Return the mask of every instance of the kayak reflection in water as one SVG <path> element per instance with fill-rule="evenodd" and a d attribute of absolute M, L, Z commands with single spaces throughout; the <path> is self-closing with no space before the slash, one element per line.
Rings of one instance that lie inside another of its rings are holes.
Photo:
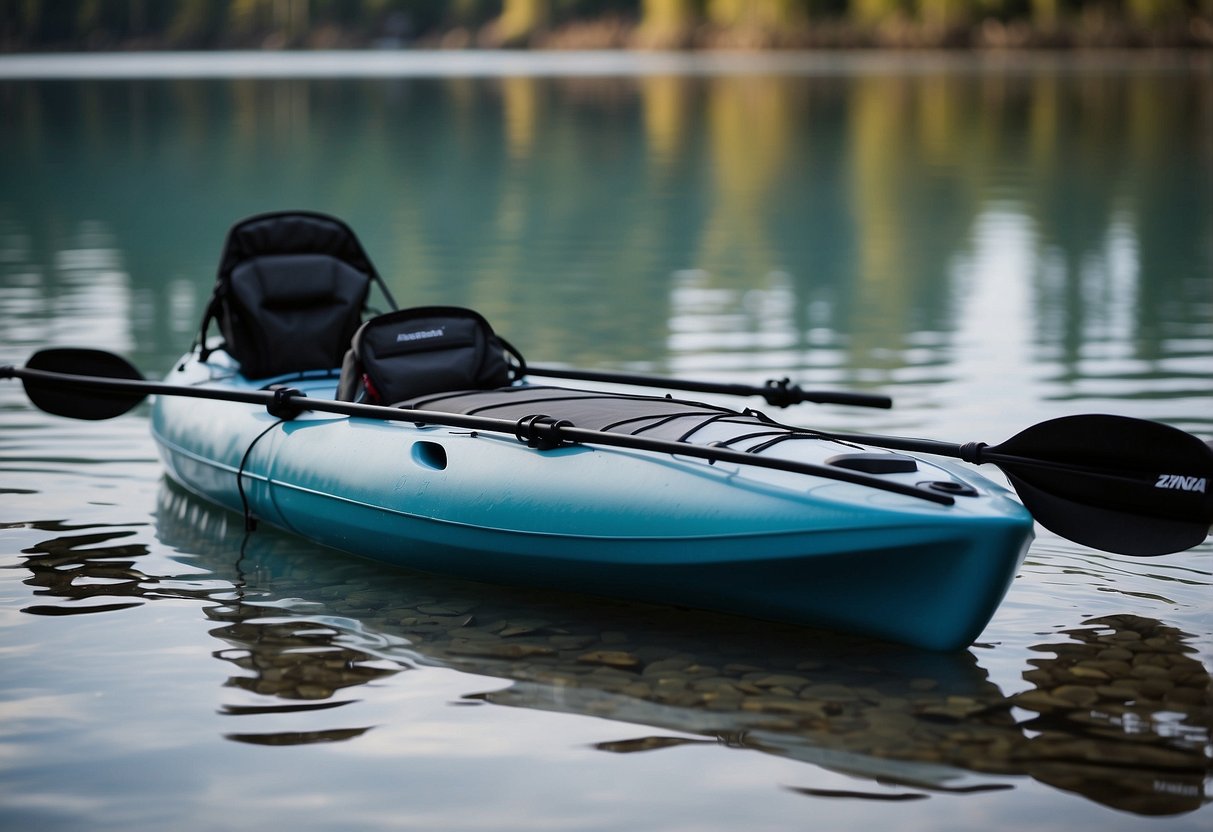
<path fill-rule="evenodd" d="M 691 611 L 476 584 L 373 566 L 265 529 L 246 539 L 237 518 L 166 485 L 161 492 L 157 526 L 159 540 L 214 574 L 205 583 L 144 575 L 137 567 L 147 547 L 130 539 L 134 532 L 48 528 L 54 535 L 26 552 L 29 580 L 47 600 L 24 610 L 34 614 L 113 610 L 166 598 L 196 599 L 220 626 L 210 632 L 225 644 L 212 655 L 239 668 L 226 683 L 261 700 L 224 706 L 223 712 L 254 724 L 224 736 L 244 744 L 287 745 L 355 740 L 373 725 L 286 732 L 258 730 L 257 719 L 269 714 L 346 709 L 358 688 L 428 664 L 513 681 L 507 688 L 467 695 L 465 701 L 579 714 L 651 726 L 655 732 L 595 746 L 610 754 L 654 751 L 696 742 L 756 750 L 869 779 L 885 788 L 828 795 L 887 800 L 1012 788 L 1021 775 L 1119 810 L 1141 815 L 1174 815 L 1203 806 L 1213 728 L 1209 672 L 1193 655 L 1184 632 L 1144 616 L 1116 615 L 1090 619 L 1065 634 L 1069 640 L 1039 644 L 1024 678 L 1032 687 L 1005 697 L 970 653 L 930 654 L 876 641 Z"/>

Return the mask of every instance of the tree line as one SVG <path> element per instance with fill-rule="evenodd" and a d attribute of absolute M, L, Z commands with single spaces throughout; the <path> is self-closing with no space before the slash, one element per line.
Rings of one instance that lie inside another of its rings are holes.
<path fill-rule="evenodd" d="M 1116 47 L 1151 46 L 1213 48 L 1213 0 L 453 0 L 444 3 L 431 0 L 22 0 L 0 4 L 0 50 L 9 51 L 152 49 L 435 47 L 637 48 L 780 48 L 893 46 Z"/>

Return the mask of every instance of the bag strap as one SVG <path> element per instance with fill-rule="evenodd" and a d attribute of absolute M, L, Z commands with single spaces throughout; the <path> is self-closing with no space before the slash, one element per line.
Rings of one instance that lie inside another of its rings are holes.
<path fill-rule="evenodd" d="M 207 362 L 210 356 L 215 350 L 207 347 L 207 338 L 209 327 L 212 321 L 217 319 L 223 291 L 223 286 L 217 284 L 203 314 L 199 330 L 189 350 L 190 355 L 197 349 L 199 350 L 199 360 L 203 363 Z"/>
<path fill-rule="evenodd" d="M 527 366 L 526 361 L 520 351 L 516 348 L 506 339 L 503 336 L 493 333 L 493 337 L 495 337 L 501 345 L 503 349 L 507 354 L 507 359 L 506 363 L 511 375 L 511 381 L 516 381 L 522 378 L 526 375 Z M 512 361 L 508 360 L 511 356 L 514 360 Z"/>

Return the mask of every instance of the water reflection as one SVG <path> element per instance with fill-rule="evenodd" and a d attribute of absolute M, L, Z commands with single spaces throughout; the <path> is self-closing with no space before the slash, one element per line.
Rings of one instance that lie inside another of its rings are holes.
<path fill-rule="evenodd" d="M 34 596 L 67 599 L 66 603 L 34 604 L 22 608 L 21 612 L 38 615 L 67 615 L 111 611 L 140 606 L 144 603 L 149 578 L 136 569 L 137 559 L 148 552 L 146 545 L 141 543 L 122 544 L 117 542 L 137 534 L 129 528 L 95 531 L 95 526 L 76 526 L 54 522 L 21 525 L 64 534 L 49 539 L 24 551 L 29 556 L 24 564 L 32 574 L 24 583 L 32 587 Z M 121 601 L 104 601 L 121 597 Z"/>
<path fill-rule="evenodd" d="M 1155 620 L 1135 615 L 1095 617 L 1069 633 L 1072 642 L 1039 645 L 1032 649 L 1055 657 L 1029 661 L 1036 668 L 1023 675 L 1035 688 L 1011 697 L 1012 704 L 1037 714 L 1020 725 L 1029 734 L 1030 758 L 1021 761 L 1026 771 L 1041 782 L 1091 797 L 1115 808 L 1147 815 L 1169 814 L 1185 804 L 1194 809 L 1204 802 L 1203 782 L 1211 770 L 1207 754 L 1213 723 L 1213 688 L 1208 670 L 1192 656 L 1183 632 Z M 1161 779 L 1151 772 L 1168 772 Z"/>
<path fill-rule="evenodd" d="M 1023 775 L 1118 810 L 1148 816 L 1191 812 L 1203 806 L 1213 744 L 1213 710 L 1208 669 L 1192 656 L 1186 634 L 1141 615 L 1101 616 L 1033 649 L 1041 655 L 1023 675 L 1028 688 L 1008 696 L 992 683 L 972 652 L 940 657 L 859 639 L 684 611 L 485 586 L 383 569 L 263 529 L 245 541 L 237 519 L 165 485 L 158 500 L 157 535 L 197 572 L 180 577 L 147 575 L 138 568 L 146 547 L 128 541 L 132 531 L 46 525 L 53 536 L 26 551 L 27 581 L 44 600 L 24 612 L 98 611 L 166 599 L 195 599 L 216 623 L 214 657 L 231 665 L 226 686 L 242 694 L 221 710 L 239 723 L 224 735 L 236 742 L 275 746 L 354 741 L 375 727 L 348 723 L 347 708 L 378 682 L 435 665 L 508 681 L 510 685 L 464 696 L 464 702 L 571 713 L 648 726 L 648 731 L 595 746 L 606 754 L 648 753 L 696 742 L 759 751 L 857 777 L 871 784 L 843 794 L 790 786 L 806 795 L 891 800 L 1012 788 Z M 269 716 L 287 713 L 308 716 L 305 727 L 284 732 Z"/>
<path fill-rule="evenodd" d="M 1197 432 L 1213 427 L 1206 411 L 1179 402 L 1208 396 L 1206 359 L 1213 346 L 1213 147 L 1211 78 L 1198 70 L 1073 73 L 1053 67 L 1035 71 L 948 71 L 596 78 L 510 77 L 0 83 L 0 98 L 18 126 L 0 133 L 0 283 L 48 299 L 90 301 L 73 282 L 83 261 L 64 262 L 61 251 L 107 253 L 84 264 L 133 344 L 167 368 L 209 289 L 222 236 L 231 222 L 255 210 L 313 206 L 347 218 L 405 302 L 459 303 L 480 308 L 533 359 L 739 373 L 776 369 L 816 382 L 918 386 L 950 381 L 960 400 L 990 392 L 972 379 L 1010 378 L 1036 398 L 1090 403 L 1152 395 L 1160 416 Z M 706 319 L 684 305 L 686 274 L 715 305 Z M 991 355 L 971 366 L 983 343 Z"/>

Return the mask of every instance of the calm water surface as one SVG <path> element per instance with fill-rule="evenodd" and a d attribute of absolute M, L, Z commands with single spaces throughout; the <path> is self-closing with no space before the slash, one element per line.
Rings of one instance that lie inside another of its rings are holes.
<path fill-rule="evenodd" d="M 805 385 L 889 392 L 897 407 L 880 413 L 807 406 L 782 417 L 814 426 L 995 442 L 1038 420 L 1077 412 L 1113 412 L 1159 420 L 1213 438 L 1213 71 L 1181 62 L 1024 65 L 840 62 L 776 71 L 586 71 L 574 61 L 532 73 L 514 56 L 436 75 L 226 78 L 221 64 L 171 77 L 17 78 L 0 62 L 0 363 L 20 363 L 43 345 L 85 345 L 118 351 L 157 376 L 190 344 L 229 224 L 251 213 L 299 206 L 346 218 L 403 302 L 473 305 L 532 360 L 748 381 L 789 376 Z M 931 655 L 843 637 L 682 611 L 483 586 L 385 569 L 263 529 L 246 538 L 237 519 L 182 494 L 164 482 L 142 411 L 107 423 L 70 422 L 32 410 L 17 384 L 0 386 L 0 827 L 49 829 L 800 829 L 1208 829 L 1213 778 L 1213 545 L 1149 560 L 1092 552 L 1041 530 L 1018 580 L 977 645 L 959 655 Z"/>

